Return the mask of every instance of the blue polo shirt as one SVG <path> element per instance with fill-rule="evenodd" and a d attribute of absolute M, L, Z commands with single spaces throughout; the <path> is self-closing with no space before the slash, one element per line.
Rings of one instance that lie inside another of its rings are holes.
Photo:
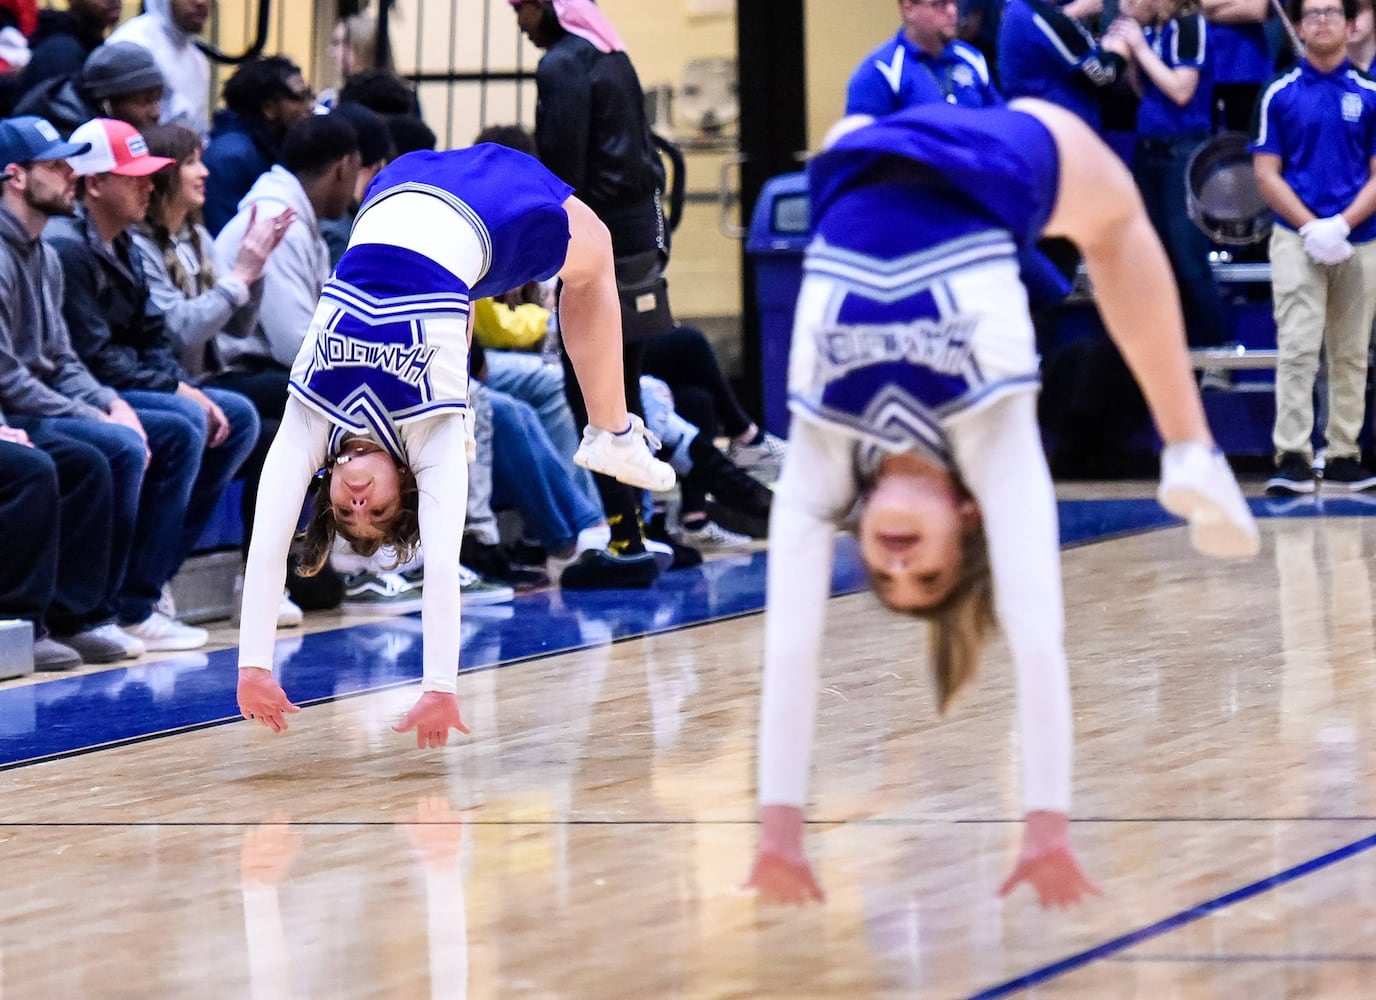
<path fill-rule="evenodd" d="M 1235 24 L 1211 22 L 1209 27 L 1213 61 L 1215 68 L 1215 84 L 1261 84 L 1272 75 L 1274 62 L 1266 35 L 1265 27 L 1263 23 Z"/>
<path fill-rule="evenodd" d="M 1074 112 L 1098 132 L 1101 124 L 1100 89 L 1117 80 L 1124 64 L 1120 57 L 1100 49 L 1090 32 L 1081 24 L 1063 13 L 1056 4 L 1040 0 L 1008 0 L 998 36 L 998 63 L 1003 92 L 1006 98 L 1035 97 L 1049 101 Z"/>
<path fill-rule="evenodd" d="M 1168 138 L 1181 135 L 1205 134 L 1211 131 L 1213 86 L 1212 72 L 1213 54 L 1208 51 L 1208 41 L 1213 35 L 1201 13 L 1170 20 L 1164 26 L 1144 28 L 1144 33 L 1151 48 L 1168 68 L 1191 68 L 1199 71 L 1199 83 L 1191 100 L 1182 106 L 1164 94 L 1145 72 L 1140 74 L 1142 90 L 1137 122 L 1137 134 L 1150 138 Z"/>
<path fill-rule="evenodd" d="M 1306 61 L 1268 82 L 1259 99 L 1256 134 L 1250 147 L 1253 152 L 1280 156 L 1282 176 L 1304 204 L 1320 218 L 1330 217 L 1347 208 L 1371 175 L 1370 160 L 1376 153 L 1376 81 L 1355 69 L 1348 61 L 1331 73 L 1322 73 Z M 1376 240 L 1376 216 L 1356 226 L 1349 238 L 1352 243 Z M 1277 215 L 1277 223 L 1292 228 Z"/>
<path fill-rule="evenodd" d="M 852 74 L 848 88 L 846 113 L 881 116 L 918 104 L 940 101 L 971 107 L 997 106 L 1005 103 L 992 81 L 987 61 L 979 51 L 965 42 L 953 40 L 935 58 L 917 46 L 900 30 L 895 38 L 872 51 Z"/>
<path fill-rule="evenodd" d="M 851 75 L 847 93 L 846 114 L 864 114 L 881 117 L 906 107 L 944 101 L 945 97 L 928 65 L 926 53 L 911 42 L 900 29 L 895 39 L 878 47 L 866 57 Z"/>

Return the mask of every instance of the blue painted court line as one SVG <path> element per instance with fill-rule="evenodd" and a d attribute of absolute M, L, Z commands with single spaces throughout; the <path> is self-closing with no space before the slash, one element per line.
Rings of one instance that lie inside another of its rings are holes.
<path fill-rule="evenodd" d="M 994 1000 L 1047 982 L 1098 960 L 1107 958 L 1119 952 L 1191 923 L 1236 903 L 1241 902 L 1339 862 L 1376 846 L 1376 833 L 1271 876 L 1212 899 L 1142 928 L 1113 939 L 1105 943 L 1037 969 L 971 996 L 968 1000 Z"/>
<path fill-rule="evenodd" d="M 1313 964 L 1336 963 L 1376 963 L 1376 954 L 1273 954 L 1223 953 L 1214 955 L 1202 954 L 1176 955 L 1121 955 L 1110 957 L 1106 961 L 1124 963 L 1199 964 L 1222 963 L 1248 964 L 1255 963 Z"/>
<path fill-rule="evenodd" d="M 12 687 L 0 685 L 0 770 L 235 721 L 236 650 L 205 654 L 192 653 L 143 664 Z M 548 592 L 523 595 L 510 604 L 464 612 L 463 673 L 560 654 L 604 642 L 623 640 L 762 611 L 766 558 L 764 552 L 712 561 L 702 567 L 665 574 L 654 587 L 638 591 Z M 412 615 L 298 637 L 287 631 L 279 633 L 277 672 L 290 698 L 299 705 L 316 704 L 416 682 L 421 676 L 420 617 Z M 1068 501 L 1060 505 L 1062 542 L 1069 544 L 1168 525 L 1172 520 L 1151 500 Z M 832 594 L 851 593 L 865 585 L 853 538 L 839 540 Z"/>
<path fill-rule="evenodd" d="M 184 654 L 149 663 L 0 689 L 0 770 L 239 720 L 236 703 L 237 649 L 204 654 Z M 631 591 L 545 592 L 523 595 L 510 604 L 470 609 L 463 613 L 462 673 L 511 665 L 591 647 L 759 612 L 763 608 L 765 553 L 721 559 L 666 575 L 651 589 Z M 307 635 L 279 632 L 275 670 L 289 698 L 298 705 L 311 705 L 415 683 L 422 676 L 421 618 L 410 615 Z M 832 593 L 851 593 L 863 586 L 864 578 L 852 540 L 839 542 Z"/>

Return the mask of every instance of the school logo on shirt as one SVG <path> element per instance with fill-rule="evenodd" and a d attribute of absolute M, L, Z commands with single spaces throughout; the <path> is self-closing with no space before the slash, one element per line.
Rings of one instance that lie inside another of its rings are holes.
<path fill-rule="evenodd" d="M 1360 95 L 1353 93 L 1347 93 L 1342 96 L 1341 107 L 1342 114 L 1345 121 L 1353 123 L 1360 121 L 1363 105 Z"/>
<path fill-rule="evenodd" d="M 971 318 L 958 316 L 942 320 L 922 319 L 912 323 L 833 328 L 822 335 L 819 347 L 819 360 L 824 380 L 830 382 L 858 369 L 879 364 L 899 362 L 922 366 L 941 374 L 958 375 L 965 371 L 971 354 L 975 321 Z"/>
<path fill-rule="evenodd" d="M 973 68 L 965 64 L 960 64 L 952 68 L 950 75 L 952 84 L 958 88 L 972 88 L 976 86 L 976 80 Z"/>
<path fill-rule="evenodd" d="M 367 367 L 393 376 L 413 387 L 421 385 L 437 349 L 423 344 L 381 343 L 367 341 L 326 330 L 318 336 L 313 366 L 320 371 L 344 367 Z"/>

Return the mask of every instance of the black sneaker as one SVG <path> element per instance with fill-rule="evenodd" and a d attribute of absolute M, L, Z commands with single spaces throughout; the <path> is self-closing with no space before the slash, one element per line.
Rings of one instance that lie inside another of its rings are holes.
<path fill-rule="evenodd" d="M 544 573 L 515 567 L 500 546 L 481 543 L 471 536 L 465 536 L 461 544 L 461 562 L 485 578 L 507 584 L 519 592 L 527 591 L 550 582 Z"/>
<path fill-rule="evenodd" d="M 645 528 L 646 548 L 653 552 L 652 543 L 657 543 L 668 548 L 668 565 L 661 565 L 662 569 L 674 570 L 699 566 L 704 562 L 701 553 L 696 549 L 679 541 L 671 536 L 668 530 L 665 512 L 657 512 Z"/>
<path fill-rule="evenodd" d="M 594 590 L 644 588 L 651 586 L 660 574 L 654 556 L 645 551 L 629 556 L 618 556 L 604 550 L 587 550 L 573 563 L 563 570 L 559 583 L 562 588 L 569 590 Z"/>
<path fill-rule="evenodd" d="M 1325 489 L 1332 488 L 1353 492 L 1364 492 L 1376 488 L 1376 476 L 1371 473 L 1356 458 L 1332 458 L 1327 461 L 1322 478 Z"/>
<path fill-rule="evenodd" d="M 1311 462 L 1300 453 L 1284 453 L 1278 461 L 1275 474 L 1266 482 L 1266 494 L 1270 496 L 1301 495 L 1315 493 L 1316 483 Z"/>

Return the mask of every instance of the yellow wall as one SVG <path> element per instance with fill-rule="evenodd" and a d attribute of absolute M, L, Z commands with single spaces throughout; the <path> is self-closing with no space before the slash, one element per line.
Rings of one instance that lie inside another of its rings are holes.
<path fill-rule="evenodd" d="M 850 75 L 864 56 L 897 31 L 900 23 L 897 0 L 806 0 L 806 55 L 808 70 L 808 99 L 809 145 L 815 149 L 828 129 L 844 112 L 846 85 Z"/>

